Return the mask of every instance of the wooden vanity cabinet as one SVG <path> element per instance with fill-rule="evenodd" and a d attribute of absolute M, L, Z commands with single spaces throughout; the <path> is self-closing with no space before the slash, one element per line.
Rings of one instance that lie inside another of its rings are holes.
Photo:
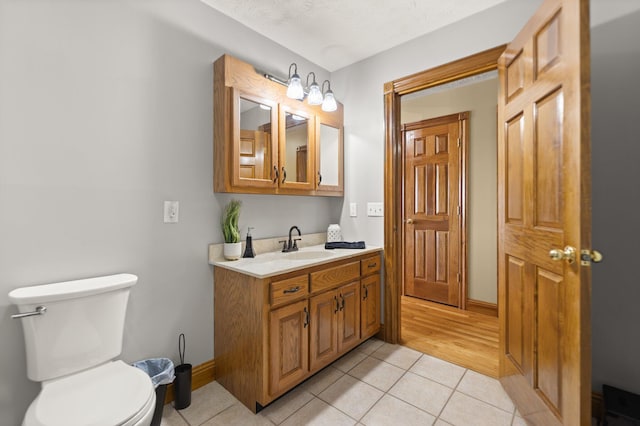
<path fill-rule="evenodd" d="M 254 413 L 379 331 L 380 327 L 380 251 L 301 269 L 293 272 L 261 279 L 221 267 L 214 267 L 214 354 L 216 366 L 216 380 Z"/>
<path fill-rule="evenodd" d="M 380 277 L 381 261 L 380 256 L 372 256 L 361 261 L 361 328 L 362 338 L 365 339 L 374 335 L 379 331 L 381 310 L 380 301 L 380 293 L 381 281 Z"/>
<path fill-rule="evenodd" d="M 214 62 L 214 192 L 307 195 L 343 196 L 343 106 L 339 102 L 337 111 L 329 112 L 322 111 L 321 106 L 310 106 L 307 102 L 291 99 L 286 96 L 286 87 L 267 79 L 251 65 L 229 55 L 224 55 Z"/>

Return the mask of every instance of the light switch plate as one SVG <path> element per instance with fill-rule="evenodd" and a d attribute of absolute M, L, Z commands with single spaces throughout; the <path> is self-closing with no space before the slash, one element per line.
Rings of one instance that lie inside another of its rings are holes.
<path fill-rule="evenodd" d="M 179 218 L 179 201 L 164 201 L 164 223 L 177 223 Z"/>
<path fill-rule="evenodd" d="M 350 217 L 357 217 L 357 203 L 350 203 Z"/>
<path fill-rule="evenodd" d="M 368 202 L 367 205 L 367 216 L 376 217 L 382 217 L 383 215 L 383 203 L 379 202 Z"/>

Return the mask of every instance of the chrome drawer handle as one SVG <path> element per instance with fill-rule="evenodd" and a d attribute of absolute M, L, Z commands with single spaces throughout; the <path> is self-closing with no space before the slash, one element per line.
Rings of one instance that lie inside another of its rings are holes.
<path fill-rule="evenodd" d="M 45 306 L 36 306 L 35 311 L 16 314 L 12 315 L 11 318 L 13 319 L 17 319 L 34 316 L 38 315 L 42 315 L 46 313 L 47 309 Z"/>
<path fill-rule="evenodd" d="M 288 288 L 290 289 L 286 289 L 282 292 L 285 294 L 295 293 L 299 291 L 300 290 L 300 286 L 295 286 L 297 287 Z"/>

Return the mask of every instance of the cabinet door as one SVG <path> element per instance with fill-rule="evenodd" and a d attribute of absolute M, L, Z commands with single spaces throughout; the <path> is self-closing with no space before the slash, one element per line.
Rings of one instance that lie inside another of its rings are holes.
<path fill-rule="evenodd" d="M 380 327 L 380 274 L 375 274 L 363 278 L 361 281 L 361 308 L 362 312 L 361 319 L 361 325 L 362 339 L 367 338 L 377 333 Z"/>
<path fill-rule="evenodd" d="M 239 118 L 233 121 L 234 130 L 232 156 L 232 165 L 231 170 L 233 187 L 262 188 L 271 194 L 277 185 L 276 175 L 277 171 L 277 104 L 268 100 L 234 90 L 234 115 Z"/>
<path fill-rule="evenodd" d="M 341 353 L 357 345 L 360 341 L 360 310 L 361 306 L 360 299 L 360 291 L 359 282 L 357 281 L 344 286 L 338 289 L 338 300 L 340 304 L 338 314 L 338 352 Z"/>
<path fill-rule="evenodd" d="M 314 116 L 301 110 L 294 110 L 287 106 L 280 104 L 279 124 L 280 128 L 279 137 L 279 187 L 293 189 L 310 191 L 314 189 L 313 173 L 314 165 L 312 156 L 315 138 L 314 125 Z"/>
<path fill-rule="evenodd" d="M 310 325 L 310 370 L 313 371 L 324 366 L 335 358 L 338 352 L 337 343 L 337 315 L 339 307 L 338 295 L 337 291 L 329 291 L 313 297 L 310 300 L 310 310 L 311 314 Z"/>
<path fill-rule="evenodd" d="M 305 300 L 271 311 L 270 316 L 270 393 L 275 394 L 294 386 L 306 376 L 309 370 L 309 359 L 308 352 L 309 344 L 308 331 L 309 317 L 308 304 Z"/>
<path fill-rule="evenodd" d="M 339 117 L 320 115 L 316 117 L 316 190 L 331 195 L 343 195 L 343 132 L 342 121 Z"/>

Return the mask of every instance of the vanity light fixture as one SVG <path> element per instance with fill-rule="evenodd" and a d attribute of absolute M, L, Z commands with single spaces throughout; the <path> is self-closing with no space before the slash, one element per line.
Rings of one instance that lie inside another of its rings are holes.
<path fill-rule="evenodd" d="M 304 97 L 304 93 L 300 77 L 297 73 L 297 64 L 292 63 L 289 68 L 289 73 L 287 93 L 287 97 L 294 99 L 302 100 Z M 292 72 L 292 66 L 293 68 L 293 75 Z"/>
<path fill-rule="evenodd" d="M 322 91 L 324 99 L 322 103 L 322 110 L 327 112 L 331 112 L 337 110 L 337 104 L 333 93 L 331 89 L 329 80 L 325 80 L 322 85 Z M 326 82 L 328 86 L 326 92 L 324 89 Z"/>
<path fill-rule="evenodd" d="M 308 89 L 308 105 L 319 105 L 323 103 L 323 96 L 320 87 L 317 83 L 315 79 L 315 72 L 310 72 L 307 76 L 306 82 Z M 309 85 L 309 77 L 313 74 L 313 79 L 311 85 Z"/>
<path fill-rule="evenodd" d="M 329 80 L 324 81 L 321 88 L 316 81 L 316 76 L 314 72 L 309 72 L 306 82 L 307 86 L 306 90 L 302 85 L 300 76 L 299 76 L 296 63 L 292 63 L 289 68 L 289 76 L 286 82 L 279 78 L 267 73 L 261 73 L 266 78 L 280 84 L 287 86 L 286 96 L 290 98 L 303 101 L 306 96 L 309 105 L 322 105 L 322 111 L 331 112 L 337 110 L 337 102 L 331 89 Z M 309 77 L 313 75 L 311 84 L 309 86 Z M 327 82 L 327 91 L 323 90 Z"/>

